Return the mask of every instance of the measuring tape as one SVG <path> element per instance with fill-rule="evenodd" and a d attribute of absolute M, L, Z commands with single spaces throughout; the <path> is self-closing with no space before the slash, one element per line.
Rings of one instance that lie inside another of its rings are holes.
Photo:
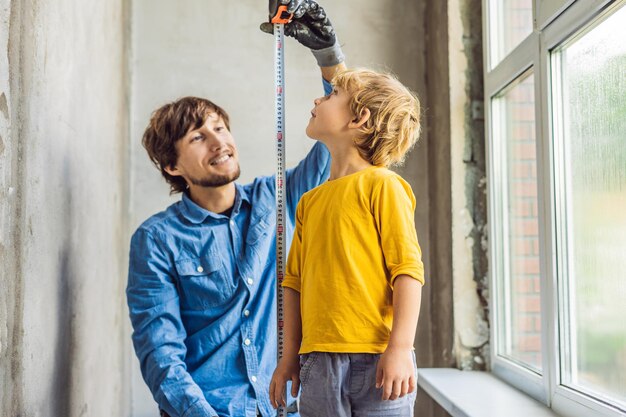
<path fill-rule="evenodd" d="M 285 246 L 286 218 L 285 210 L 286 204 L 285 181 L 285 117 L 284 94 L 284 25 L 290 21 L 292 15 L 288 13 L 286 5 L 278 5 L 277 0 L 270 3 L 270 11 L 271 21 L 274 25 L 275 45 L 275 58 L 274 62 L 275 76 L 275 116 L 277 161 L 276 184 L 276 259 L 277 285 L 276 289 L 277 307 L 277 314 L 278 360 L 282 357 L 284 338 L 284 291 L 282 287 L 285 270 L 285 260 L 286 250 Z M 287 417 L 286 407 L 278 406 L 277 417 Z"/>

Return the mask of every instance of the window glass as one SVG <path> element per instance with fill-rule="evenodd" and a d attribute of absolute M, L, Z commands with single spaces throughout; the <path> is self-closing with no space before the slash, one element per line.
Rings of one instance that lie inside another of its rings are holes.
<path fill-rule="evenodd" d="M 492 0 L 490 4 L 491 35 L 490 46 L 492 67 L 494 67 L 528 36 L 533 30 L 533 0 Z"/>
<path fill-rule="evenodd" d="M 499 353 L 537 372 L 541 372 L 541 321 L 539 263 L 539 235 L 538 220 L 535 115 L 534 76 L 530 74 L 525 76 L 494 98 L 494 107 L 498 109 L 496 123 L 500 128 L 495 131 L 495 140 L 500 140 L 505 162 L 503 168 L 502 196 L 498 199 L 504 204 L 502 215 L 504 222 L 502 252 L 504 264 L 500 293 L 503 297 L 501 316 L 502 323 Z"/>
<path fill-rule="evenodd" d="M 562 178 L 559 193 L 562 197 L 557 221 L 560 251 L 565 258 L 561 260 L 560 287 L 561 311 L 565 312 L 561 322 L 563 383 L 576 389 L 619 402 L 626 408 L 626 44 L 626 6 L 622 8 L 608 18 L 554 53 L 552 75 L 556 88 L 553 101 L 557 110 L 555 128 L 559 161 L 555 164 L 562 167 Z"/>

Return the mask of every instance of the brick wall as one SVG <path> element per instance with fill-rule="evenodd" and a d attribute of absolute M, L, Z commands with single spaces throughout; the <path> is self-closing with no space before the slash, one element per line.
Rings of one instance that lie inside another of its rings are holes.
<path fill-rule="evenodd" d="M 511 285 L 510 290 L 511 297 L 510 348 L 509 354 L 513 357 L 537 368 L 541 368 L 541 340 L 539 258 L 536 158 L 534 84 L 532 75 L 508 92 L 506 96 L 506 113 L 508 122 L 507 141 L 508 189 L 509 253 Z"/>
<path fill-rule="evenodd" d="M 504 24 L 503 29 L 504 43 L 512 49 L 516 46 L 528 35 L 532 32 L 533 25 L 532 0 L 500 0 L 504 2 L 502 6 L 503 10 Z M 507 48 L 507 53 L 510 48 Z"/>

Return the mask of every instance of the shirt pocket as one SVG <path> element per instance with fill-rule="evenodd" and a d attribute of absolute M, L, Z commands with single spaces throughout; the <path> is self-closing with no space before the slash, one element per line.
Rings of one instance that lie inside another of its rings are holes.
<path fill-rule="evenodd" d="M 176 270 L 179 276 L 181 309 L 203 310 L 220 306 L 227 302 L 232 297 L 234 290 L 234 286 L 227 275 L 222 259 L 216 254 L 211 254 L 204 257 L 194 258 L 176 261 Z"/>
<path fill-rule="evenodd" d="M 276 220 L 276 213 L 268 208 L 260 214 L 254 215 L 253 214 L 246 238 L 246 245 L 255 246 L 275 228 Z"/>

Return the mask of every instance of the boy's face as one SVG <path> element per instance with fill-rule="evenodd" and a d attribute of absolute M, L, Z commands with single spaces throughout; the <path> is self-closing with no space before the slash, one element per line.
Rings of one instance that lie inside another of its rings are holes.
<path fill-rule="evenodd" d="M 354 117 L 349 107 L 349 95 L 343 88 L 334 87 L 333 91 L 328 95 L 314 100 L 315 106 L 311 112 L 311 116 L 305 133 L 310 137 L 321 141 L 328 144 L 327 142 L 351 135 L 348 125 L 353 121 Z"/>
<path fill-rule="evenodd" d="M 195 130 L 191 130 L 181 139 L 177 141 L 175 145 L 178 153 L 178 157 L 175 167 L 165 168 L 169 174 L 175 176 L 182 176 L 190 187 L 196 186 L 205 187 L 219 187 L 235 181 L 240 176 L 240 169 L 238 161 L 238 154 L 233 137 L 220 116 L 215 113 L 210 113 L 204 125 Z"/>

